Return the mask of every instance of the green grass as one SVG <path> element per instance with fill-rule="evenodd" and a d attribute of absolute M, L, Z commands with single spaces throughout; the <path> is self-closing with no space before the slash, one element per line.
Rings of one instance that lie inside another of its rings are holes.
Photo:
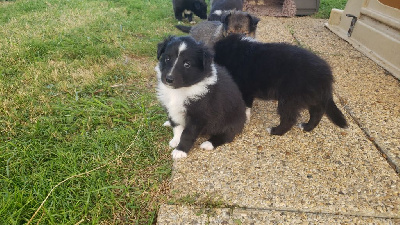
<path fill-rule="evenodd" d="M 320 0 L 320 4 L 319 11 L 312 16 L 313 17 L 315 18 L 328 19 L 330 15 L 332 8 L 343 9 L 344 9 L 345 6 L 347 2 L 347 0 Z"/>
<path fill-rule="evenodd" d="M 49 192 L 55 185 L 69 177 L 111 162 L 106 166 L 87 175 L 69 180 L 56 188 L 37 215 L 33 218 L 32 223 L 51 224 L 96 224 L 101 223 L 152 224 L 155 220 L 159 203 L 164 201 L 171 169 L 170 151 L 167 144 L 172 132 L 161 126 L 167 116 L 157 102 L 154 92 L 156 82 L 154 73 L 156 45 L 165 36 L 175 30 L 171 0 L 125 0 L 113 1 L 99 0 L 85 1 L 77 0 L 63 1 L 19 0 L 21 1 L 0 1 L 0 111 L 0 224 L 23 224 L 29 221 Z M 125 151 L 134 140 L 132 147 L 116 161 L 112 161 Z"/>
<path fill-rule="evenodd" d="M 160 126 L 166 118 L 165 113 L 156 100 L 154 91 L 156 82 L 154 73 L 156 46 L 166 35 L 176 33 L 171 0 L 71 0 L 67 1 L 47 0 L 29 0 L 7 1 L 0 0 L 0 200 L 0 224 L 25 224 L 31 219 L 52 188 L 67 178 L 93 169 L 103 165 L 107 165 L 86 175 L 72 178 L 56 188 L 33 219 L 31 224 L 154 224 L 160 202 L 165 202 L 171 168 L 170 151 L 167 144 L 172 132 Z M 344 7 L 344 0 L 339 4 L 332 5 L 335 1 L 322 1 L 318 18 L 327 18 L 332 7 Z"/>

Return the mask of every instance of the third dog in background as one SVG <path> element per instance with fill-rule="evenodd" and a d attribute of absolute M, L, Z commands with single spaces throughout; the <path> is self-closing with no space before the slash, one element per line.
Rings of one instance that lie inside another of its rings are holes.
<path fill-rule="evenodd" d="M 216 21 L 204 21 L 192 27 L 188 26 L 176 25 L 177 28 L 182 31 L 190 34 L 195 40 L 205 42 L 206 46 L 212 49 L 215 43 L 222 38 L 232 33 L 244 34 L 247 36 L 255 38 L 257 25 L 260 19 L 246 12 L 238 11 L 227 11 L 229 12 L 223 16 L 222 22 Z"/>
<path fill-rule="evenodd" d="M 210 21 L 221 21 L 221 17 L 227 12 L 225 11 L 236 10 L 242 11 L 243 9 L 243 0 L 212 0 L 210 4 L 211 4 L 211 8 L 210 13 L 208 19 Z"/>
<path fill-rule="evenodd" d="M 192 22 L 193 13 L 198 16 L 202 19 L 207 19 L 207 5 L 204 0 L 173 0 L 173 6 L 175 17 L 178 21 L 182 21 L 183 17 L 183 13 L 186 19 L 187 17 L 189 22 Z"/>
<path fill-rule="evenodd" d="M 224 36 L 225 37 L 230 34 L 243 34 L 246 36 L 251 37 L 255 39 L 257 26 L 260 19 L 252 15 L 247 12 L 233 10 L 221 17 L 221 21 L 224 25 L 224 30 L 223 28 Z"/>

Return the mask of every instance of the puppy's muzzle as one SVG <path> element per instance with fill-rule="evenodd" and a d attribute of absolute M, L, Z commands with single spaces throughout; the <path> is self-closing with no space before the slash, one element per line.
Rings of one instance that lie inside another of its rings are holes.
<path fill-rule="evenodd" d="M 166 76 L 166 82 L 170 84 L 173 83 L 174 80 L 172 76 Z"/>

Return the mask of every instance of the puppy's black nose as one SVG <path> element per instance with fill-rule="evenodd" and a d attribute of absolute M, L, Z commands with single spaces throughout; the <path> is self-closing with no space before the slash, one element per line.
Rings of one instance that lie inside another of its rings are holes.
<path fill-rule="evenodd" d="M 166 82 L 168 83 L 172 83 L 174 79 L 172 78 L 174 77 L 168 76 L 166 78 Z"/>

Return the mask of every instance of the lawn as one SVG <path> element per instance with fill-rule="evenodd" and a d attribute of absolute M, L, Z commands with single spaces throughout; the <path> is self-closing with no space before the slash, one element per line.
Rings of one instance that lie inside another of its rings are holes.
<path fill-rule="evenodd" d="M 156 64 L 156 44 L 169 34 L 176 34 L 171 0 L 28 0 L 6 1 L 0 0 L 0 207 L 0 224 L 154 224 L 159 204 L 166 201 L 172 164 L 168 142 L 172 135 L 170 130 L 161 126 L 167 117 L 155 98 L 155 74 L 153 69 Z M 318 18 L 328 18 L 330 7 L 343 8 L 345 3 L 331 0 L 320 2 L 325 11 Z"/>
<path fill-rule="evenodd" d="M 171 0 L 125 0 L 115 1 L 97 0 L 87 1 L 75 0 L 63 1 L 21 0 L 0 3 L 0 158 L 0 224 L 21 224 L 29 221 L 54 186 L 68 177 L 82 173 L 103 165 L 108 165 L 85 175 L 72 178 L 56 188 L 32 220 L 32 225 L 39 221 L 43 224 L 109 223 L 150 224 L 154 221 L 159 204 L 168 189 L 168 180 L 171 170 L 170 152 L 167 143 L 171 133 L 161 126 L 167 116 L 157 102 L 154 92 L 155 78 L 154 73 L 156 45 L 166 34 L 174 31 Z"/>
<path fill-rule="evenodd" d="M 344 9 L 347 2 L 347 0 L 320 0 L 320 2 L 319 11 L 311 17 L 317 18 L 328 19 L 330 15 L 331 9 L 334 8 L 340 9 Z"/>

